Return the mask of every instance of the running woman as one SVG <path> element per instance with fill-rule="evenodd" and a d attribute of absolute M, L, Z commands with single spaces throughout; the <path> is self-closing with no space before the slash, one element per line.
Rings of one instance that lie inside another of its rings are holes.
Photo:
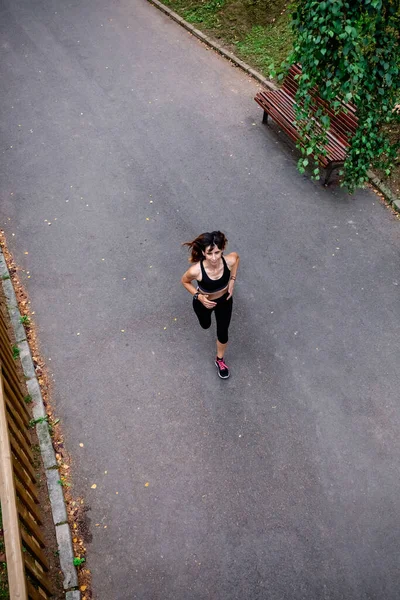
<path fill-rule="evenodd" d="M 231 318 L 233 302 L 232 298 L 239 261 L 239 256 L 236 252 L 232 252 L 224 257 L 223 252 L 227 243 L 227 239 L 221 231 L 205 232 L 191 242 L 184 243 L 191 251 L 189 262 L 193 263 L 180 280 L 183 285 L 193 297 L 193 308 L 203 329 L 208 329 L 211 325 L 211 313 L 215 312 L 217 328 L 216 356 L 215 361 L 219 377 L 225 379 L 229 377 L 229 369 L 224 361 L 224 357 L 228 341 L 228 330 Z M 192 284 L 192 280 L 197 280 L 197 288 Z"/>

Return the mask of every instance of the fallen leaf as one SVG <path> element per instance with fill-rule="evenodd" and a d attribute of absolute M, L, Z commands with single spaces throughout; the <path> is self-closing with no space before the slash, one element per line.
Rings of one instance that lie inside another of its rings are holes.
<path fill-rule="evenodd" d="M 84 444 L 83 443 L 79 443 L 80 448 L 81 447 L 84 447 Z"/>
<path fill-rule="evenodd" d="M 91 487 L 91 489 L 96 489 L 97 488 L 97 484 L 93 484 Z"/>
<path fill-rule="evenodd" d="M 149 487 L 149 482 L 146 482 L 145 485 L 145 487 Z"/>
<path fill-rule="evenodd" d="M 87 588 L 87 586 L 85 585 L 83 585 L 80 587 L 80 591 L 84 592 Z"/>

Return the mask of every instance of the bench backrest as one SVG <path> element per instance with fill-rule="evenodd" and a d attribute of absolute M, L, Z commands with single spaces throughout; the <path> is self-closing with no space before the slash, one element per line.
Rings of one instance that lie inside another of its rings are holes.
<path fill-rule="evenodd" d="M 330 126 L 329 130 L 346 145 L 348 145 L 349 140 L 356 131 L 358 123 L 355 106 L 351 104 L 342 102 L 343 110 L 336 114 L 327 102 L 323 101 L 318 95 L 318 91 L 316 87 L 311 92 L 317 106 L 322 107 L 326 113 L 330 118 Z M 301 75 L 302 71 L 301 66 L 297 64 L 292 64 L 281 88 L 291 97 L 294 99 L 298 88 L 298 83 L 294 76 Z"/>

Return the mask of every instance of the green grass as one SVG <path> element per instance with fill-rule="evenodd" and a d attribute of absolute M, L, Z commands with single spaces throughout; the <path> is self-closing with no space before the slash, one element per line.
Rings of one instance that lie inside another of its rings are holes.
<path fill-rule="evenodd" d="M 284 19 L 273 25 L 266 26 L 255 25 L 242 41 L 236 42 L 236 52 L 238 56 L 250 62 L 260 70 L 265 76 L 269 75 L 271 63 L 275 66 L 276 72 L 280 73 L 280 66 L 287 57 L 291 49 L 292 39 L 288 21 Z"/>
<path fill-rule="evenodd" d="M 6 562 L 2 561 L 0 563 L 0 600 L 9 600 L 9 594 L 7 573 L 7 569 Z M 2 522 L 1 505 L 0 507 L 0 554 L 4 554 L 5 550 L 3 534 L 3 526 Z"/>
<path fill-rule="evenodd" d="M 225 0 L 211 0 L 207 3 L 198 6 L 194 6 L 183 13 L 184 18 L 190 23 L 201 24 L 207 29 L 214 28 L 218 28 L 220 24 L 218 14 L 225 4 Z"/>
<path fill-rule="evenodd" d="M 165 4 L 199 29 L 217 40 L 235 53 L 239 57 L 261 72 L 265 76 L 269 76 L 271 63 L 275 66 L 277 73 L 282 62 L 287 58 L 292 46 L 292 37 L 290 29 L 290 13 L 287 0 L 162 0 Z"/>

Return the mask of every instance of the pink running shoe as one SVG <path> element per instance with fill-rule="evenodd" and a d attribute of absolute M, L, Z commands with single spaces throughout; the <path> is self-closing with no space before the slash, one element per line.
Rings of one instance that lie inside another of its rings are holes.
<path fill-rule="evenodd" d="M 216 357 L 215 362 L 215 364 L 217 368 L 219 377 L 223 379 L 224 379 L 228 378 L 230 374 L 229 371 L 228 367 L 225 363 L 223 359 Z"/>

